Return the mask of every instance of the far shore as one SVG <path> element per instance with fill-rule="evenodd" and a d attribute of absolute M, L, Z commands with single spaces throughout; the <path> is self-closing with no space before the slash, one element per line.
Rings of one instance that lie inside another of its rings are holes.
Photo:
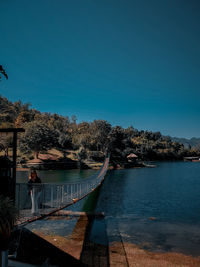
<path fill-rule="evenodd" d="M 103 163 L 104 162 L 93 162 L 92 164 L 84 163 L 83 162 L 83 166 L 80 168 L 77 163 L 77 167 L 75 164 L 71 165 L 70 164 L 68 165 L 57 163 L 56 161 L 52 161 L 47 164 L 46 163 L 34 164 L 24 164 L 20 166 L 18 163 L 17 171 L 28 171 L 33 168 L 37 170 L 70 170 L 75 169 L 73 170 L 80 169 L 91 169 L 96 170 L 100 169 Z M 151 165 L 140 162 L 140 163 L 129 164 L 123 165 L 125 164 L 119 164 L 115 165 L 115 166 L 111 164 L 109 167 L 109 170 L 116 170 L 132 168 L 154 167 L 156 167 L 156 165 Z"/>

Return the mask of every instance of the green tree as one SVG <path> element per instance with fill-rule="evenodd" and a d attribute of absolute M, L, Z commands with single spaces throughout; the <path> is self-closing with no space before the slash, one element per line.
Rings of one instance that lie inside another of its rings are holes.
<path fill-rule="evenodd" d="M 7 123 L 12 124 L 15 122 L 16 115 L 16 111 L 11 101 L 10 103 L 6 98 L 0 96 L 0 124 L 5 123 L 3 124 Z"/>
<path fill-rule="evenodd" d="M 91 142 L 93 146 L 98 151 L 103 151 L 107 148 L 108 142 L 108 136 L 111 130 L 111 124 L 104 120 L 94 120 L 91 124 L 90 126 L 92 139 L 91 138 Z"/>
<path fill-rule="evenodd" d="M 0 267 L 2 261 L 1 259 L 2 251 L 4 251 L 8 250 L 9 239 L 11 234 L 12 229 L 18 217 L 18 211 L 9 198 L 6 198 L 2 196 L 0 196 Z"/>
<path fill-rule="evenodd" d="M 34 117 L 33 116 L 32 112 L 28 110 L 24 110 L 22 111 L 21 111 L 16 119 L 15 124 L 16 127 L 23 127 L 25 123 L 30 122 L 32 121 Z"/>
<path fill-rule="evenodd" d="M 108 150 L 111 154 L 110 160 L 115 164 L 115 163 L 119 163 L 119 162 L 124 160 L 124 156 L 123 152 L 126 147 L 125 146 L 124 140 L 126 136 L 124 132 L 124 129 L 120 126 L 114 126 L 109 134 L 108 139 Z"/>
<path fill-rule="evenodd" d="M 12 148 L 13 144 L 13 138 L 11 134 L 7 134 L 9 135 L 5 135 L 2 137 L 1 138 L 0 142 L 1 150 L 4 150 L 5 154 L 5 156 L 8 156 L 8 152 L 9 148 Z"/>
<path fill-rule="evenodd" d="M 91 148 L 92 140 L 91 132 L 90 128 L 90 124 L 87 122 L 82 122 L 77 125 L 76 129 L 74 129 L 72 138 L 72 142 L 75 149 L 82 148 L 87 149 Z"/>
<path fill-rule="evenodd" d="M 70 121 L 68 117 L 61 116 L 57 114 L 54 114 L 50 116 L 50 118 L 48 122 L 48 126 L 53 130 L 57 132 L 58 138 L 58 142 L 57 147 L 62 149 L 71 148 L 72 146 L 72 135 L 70 131 Z"/>
<path fill-rule="evenodd" d="M 31 122 L 26 125 L 26 131 L 23 138 L 21 139 L 20 146 L 20 150 L 23 152 L 28 152 L 33 151 L 34 153 L 35 158 L 38 158 L 38 155 L 40 151 L 46 151 L 51 148 L 54 147 L 57 142 L 58 135 L 57 134 L 54 130 L 50 129 L 50 127 L 43 123 L 36 121 L 32 122 Z"/>
<path fill-rule="evenodd" d="M 78 160 L 78 164 L 80 169 L 81 168 L 83 163 L 83 160 L 86 159 L 87 156 L 85 148 L 81 147 L 80 147 L 77 154 Z"/>

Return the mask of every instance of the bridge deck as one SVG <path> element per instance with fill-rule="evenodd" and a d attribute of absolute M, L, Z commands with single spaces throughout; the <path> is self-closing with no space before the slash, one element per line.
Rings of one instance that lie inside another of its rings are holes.
<path fill-rule="evenodd" d="M 107 171 L 109 162 L 109 158 L 106 158 L 100 170 L 90 177 L 86 179 L 81 180 L 75 183 L 69 183 L 45 184 L 47 183 L 39 184 L 31 184 L 31 195 L 27 193 L 30 191 L 27 184 L 20 183 L 16 184 L 16 204 L 20 212 L 20 217 L 16 224 L 21 224 L 30 222 L 41 218 L 75 203 L 88 195 L 96 189 L 103 181 Z"/>

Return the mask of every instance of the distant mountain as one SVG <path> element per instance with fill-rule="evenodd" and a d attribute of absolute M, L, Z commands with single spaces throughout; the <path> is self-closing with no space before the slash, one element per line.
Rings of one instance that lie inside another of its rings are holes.
<path fill-rule="evenodd" d="M 188 146 L 195 147 L 200 147 L 200 138 L 196 138 L 194 137 L 190 139 L 182 138 L 175 137 L 171 137 L 171 139 L 172 141 L 181 143 L 186 147 L 190 147 Z"/>

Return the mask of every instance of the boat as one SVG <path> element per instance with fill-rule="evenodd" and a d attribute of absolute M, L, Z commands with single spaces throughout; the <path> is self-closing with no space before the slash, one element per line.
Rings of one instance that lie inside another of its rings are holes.
<path fill-rule="evenodd" d="M 158 167 L 155 165 L 147 163 L 143 163 L 144 167 L 153 168 Z"/>
<path fill-rule="evenodd" d="M 198 159 L 193 159 L 192 162 L 200 162 L 200 158 Z"/>
<path fill-rule="evenodd" d="M 200 158 L 198 157 L 184 157 L 184 161 L 197 162 L 199 162 L 200 160 Z"/>

